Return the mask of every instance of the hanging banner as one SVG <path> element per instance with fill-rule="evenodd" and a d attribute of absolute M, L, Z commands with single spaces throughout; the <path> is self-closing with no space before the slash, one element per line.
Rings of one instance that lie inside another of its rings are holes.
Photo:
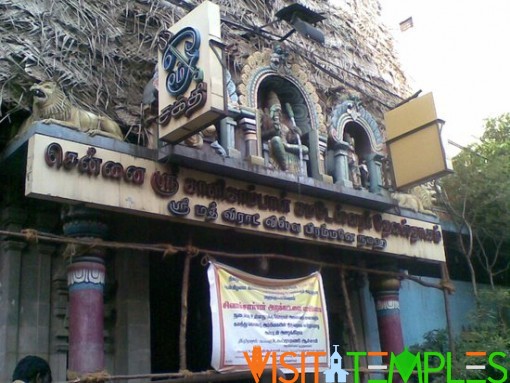
<path fill-rule="evenodd" d="M 248 370 L 246 355 L 252 355 L 253 347 L 260 347 L 262 354 L 282 355 L 287 352 L 296 353 L 295 357 L 289 356 L 285 359 L 285 364 L 312 372 L 316 367 L 327 368 L 329 359 L 329 339 L 326 306 L 321 275 L 317 272 L 306 277 L 295 279 L 272 279 L 255 276 L 218 263 L 211 263 L 208 269 L 208 276 L 210 287 L 210 303 L 212 316 L 213 342 L 211 365 L 218 371 Z M 317 361 L 312 358 L 302 358 L 306 355 L 321 354 Z"/>

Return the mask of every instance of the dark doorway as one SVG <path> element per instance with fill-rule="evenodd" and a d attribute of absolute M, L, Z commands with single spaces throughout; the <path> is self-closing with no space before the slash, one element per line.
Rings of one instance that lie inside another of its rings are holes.
<path fill-rule="evenodd" d="M 154 257 L 151 261 L 150 269 L 151 331 L 151 360 L 153 373 L 176 372 L 180 370 L 179 359 L 179 341 L 181 314 L 181 295 L 185 254 L 180 253 L 164 258 Z M 206 268 L 200 262 L 200 257 L 196 257 L 191 260 L 190 281 L 188 293 L 187 325 L 186 348 L 187 369 L 191 371 L 204 371 L 210 368 L 211 342 L 211 324 L 209 302 L 209 295 Z"/>

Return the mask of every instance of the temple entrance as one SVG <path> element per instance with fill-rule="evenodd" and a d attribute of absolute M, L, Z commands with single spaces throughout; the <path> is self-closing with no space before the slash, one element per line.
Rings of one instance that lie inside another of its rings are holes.
<path fill-rule="evenodd" d="M 179 342 L 181 315 L 181 297 L 185 254 L 180 253 L 170 256 L 150 255 L 151 371 L 153 373 L 179 372 L 181 347 Z M 212 343 L 210 303 L 207 267 L 202 263 L 203 253 L 191 259 L 187 316 L 186 357 L 186 366 L 188 370 L 195 372 L 210 370 Z M 329 248 L 319 247 L 229 231 L 201 230 L 195 228 L 200 234 L 193 243 L 198 248 L 203 248 L 240 255 L 252 252 L 263 254 L 276 253 L 299 257 L 305 255 L 316 260 L 332 261 L 332 257 L 342 256 L 348 261 L 350 257 L 349 253 L 333 251 Z M 343 353 L 349 349 L 348 329 L 345 314 L 345 303 L 343 294 L 339 285 L 339 271 L 335 268 L 326 267 L 320 270 L 323 281 L 327 308 L 330 345 L 339 345 L 339 350 Z M 216 259 L 221 262 L 255 275 L 278 279 L 303 277 L 317 270 L 319 266 L 285 260 L 253 257 L 240 257 Z M 356 289 L 354 274 L 348 278 L 348 289 Z M 237 379 L 238 382 L 254 383 L 250 375 L 247 379 Z M 270 383 L 272 377 L 269 375 L 260 381 Z M 313 376 L 309 375 L 306 380 L 313 380 Z"/>
<path fill-rule="evenodd" d="M 151 373 L 160 373 L 174 371 L 178 371 L 179 367 L 179 350 L 178 346 L 180 315 L 180 295 L 182 280 L 182 258 L 173 257 L 170 259 L 162 259 L 159 257 L 152 257 L 150 263 L 150 293 L 151 359 Z"/>
<path fill-rule="evenodd" d="M 184 258 L 182 254 L 163 258 L 157 257 L 151 257 L 150 268 L 151 345 L 151 373 L 178 372 L 180 368 L 180 350 L 179 341 L 181 314 L 181 295 Z M 186 349 L 187 368 L 192 371 L 203 371 L 210 369 L 211 337 L 209 298 L 206 270 L 200 263 L 200 256 L 192 259 L 188 306 Z"/>

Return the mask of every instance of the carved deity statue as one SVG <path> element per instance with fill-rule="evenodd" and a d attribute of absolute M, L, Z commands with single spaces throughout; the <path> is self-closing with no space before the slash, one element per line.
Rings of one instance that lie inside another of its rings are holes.
<path fill-rule="evenodd" d="M 284 49 L 280 43 L 277 43 L 273 48 L 270 58 L 270 65 L 272 69 L 278 72 L 283 72 L 288 71 L 289 67 L 288 59 L 289 55 L 288 51 Z"/>
<path fill-rule="evenodd" d="M 274 91 L 270 91 L 267 100 L 262 117 L 262 138 L 267 141 L 269 153 L 269 162 L 274 168 L 295 173 L 306 174 L 306 169 L 304 163 L 304 157 L 308 155 L 308 147 L 301 143 L 301 131 L 294 121 L 294 114 L 290 104 L 285 104 L 285 111 L 284 113 L 280 99 Z"/>
<path fill-rule="evenodd" d="M 370 176 L 367 164 L 365 160 L 362 160 L 359 166 L 361 182 L 362 187 L 367 189 L 369 188 Z"/>
<path fill-rule="evenodd" d="M 355 189 L 361 189 L 362 186 L 360 169 L 359 158 L 355 150 L 355 141 L 353 137 L 349 134 L 345 132 L 344 139 L 349 145 L 348 148 L 348 155 L 349 177 Z"/>

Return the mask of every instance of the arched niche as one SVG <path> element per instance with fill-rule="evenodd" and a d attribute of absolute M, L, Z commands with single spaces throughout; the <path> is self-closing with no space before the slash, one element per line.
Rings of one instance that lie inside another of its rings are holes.
<path fill-rule="evenodd" d="M 304 97 L 298 86 L 287 78 L 277 75 L 271 75 L 264 76 L 259 85 L 257 91 L 257 97 L 256 110 L 263 110 L 267 108 L 268 95 L 272 91 L 277 94 L 282 104 L 290 104 L 293 111 L 296 125 L 301 128 L 303 134 L 306 134 L 313 129 L 311 122 L 309 110 Z"/>
<path fill-rule="evenodd" d="M 365 188 L 374 193 L 381 193 L 382 181 L 382 160 L 386 157 L 384 138 L 382 131 L 373 117 L 361 104 L 358 99 L 351 99 L 343 102 L 333 109 L 331 117 L 331 124 L 328 134 L 328 151 L 327 155 L 328 173 L 333 176 L 334 182 L 346 186 L 360 188 L 360 185 L 356 181 L 356 171 L 360 179 L 363 172 L 360 167 L 366 166 L 370 179 L 361 188 Z"/>
<path fill-rule="evenodd" d="M 327 134 L 322 111 L 316 91 L 312 84 L 308 81 L 308 77 L 304 70 L 297 64 L 289 64 L 291 57 L 279 47 L 272 51 L 268 49 L 261 52 L 256 52 L 248 58 L 241 74 L 241 81 L 238 87 L 240 108 L 247 108 L 257 115 L 257 129 L 258 155 L 262 157 L 264 140 L 261 133 L 262 116 L 267 103 L 267 98 L 270 91 L 274 91 L 283 104 L 289 103 L 293 111 L 296 124 L 302 132 L 301 140 L 309 149 L 308 175 L 321 180 L 325 172 L 324 162 L 327 138 Z"/>

